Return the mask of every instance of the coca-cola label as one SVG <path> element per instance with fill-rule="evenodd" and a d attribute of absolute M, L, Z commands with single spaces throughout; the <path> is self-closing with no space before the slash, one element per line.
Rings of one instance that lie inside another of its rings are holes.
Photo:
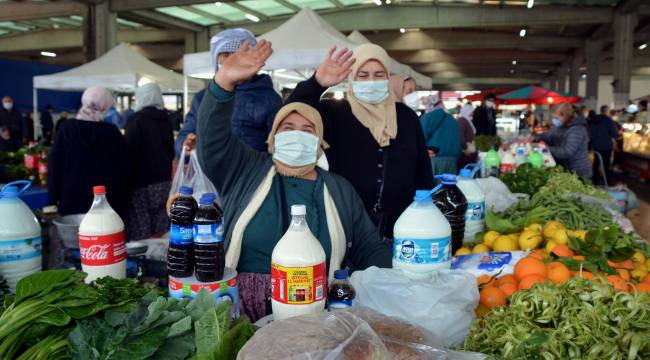
<path fill-rule="evenodd" d="M 39 175 L 40 174 L 47 174 L 48 172 L 48 165 L 43 163 L 39 163 L 38 168 Z"/>
<path fill-rule="evenodd" d="M 78 235 L 80 248 L 80 255 L 82 264 L 86 265 L 95 266 L 110 265 L 118 263 L 126 259 L 127 255 L 126 250 L 125 235 L 123 231 L 111 234 L 95 236 Z"/>
<path fill-rule="evenodd" d="M 24 167 L 27 169 L 36 169 L 38 166 L 39 159 L 40 159 L 38 155 L 29 154 L 25 154 L 24 157 Z"/>

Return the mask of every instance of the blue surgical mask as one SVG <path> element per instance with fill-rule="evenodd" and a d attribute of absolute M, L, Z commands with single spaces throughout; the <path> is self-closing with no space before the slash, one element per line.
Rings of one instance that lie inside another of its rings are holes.
<path fill-rule="evenodd" d="M 320 139 L 316 136 L 303 131 L 286 131 L 284 132 L 275 134 L 274 139 L 275 141 L 274 146 L 273 159 L 291 167 L 299 167 L 317 163 L 318 147 Z"/>
<path fill-rule="evenodd" d="M 562 126 L 562 121 L 560 119 L 556 118 L 552 118 L 551 120 L 552 124 L 556 127 L 558 127 Z"/>
<path fill-rule="evenodd" d="M 388 84 L 389 84 L 388 80 L 371 80 L 367 81 L 352 81 L 352 88 L 354 96 L 359 100 L 365 103 L 372 104 L 378 104 L 385 100 L 389 96 Z"/>

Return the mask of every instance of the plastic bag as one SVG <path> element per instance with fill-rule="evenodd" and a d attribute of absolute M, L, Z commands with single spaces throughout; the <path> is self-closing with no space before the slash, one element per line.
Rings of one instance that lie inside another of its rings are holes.
<path fill-rule="evenodd" d="M 351 282 L 357 292 L 355 300 L 358 305 L 370 308 L 387 316 L 396 318 L 422 327 L 428 330 L 443 341 L 445 345 L 460 344 L 469 332 L 472 322 L 475 317 L 475 310 L 479 300 L 479 295 L 474 275 L 461 271 L 436 271 L 427 279 L 414 280 L 410 279 L 401 271 L 397 269 L 381 269 L 373 266 L 363 271 L 353 272 Z"/>
<path fill-rule="evenodd" d="M 198 202 L 202 194 L 210 192 L 217 194 L 216 188 L 203 172 L 199 164 L 197 152 L 192 150 L 189 154 L 189 161 L 186 167 L 185 165 L 186 151 L 184 146 L 179 157 L 179 162 L 177 168 L 172 184 L 169 198 L 172 199 L 178 193 L 181 186 L 188 186 L 193 188 L 193 196 L 196 200 Z"/>
<path fill-rule="evenodd" d="M 520 198 L 528 198 L 528 195 L 524 194 L 513 194 L 501 180 L 495 177 L 489 177 L 487 178 L 482 178 L 476 179 L 476 181 L 481 190 L 485 195 L 485 201 L 486 209 L 495 212 L 500 212 L 506 210 L 518 202 Z"/>

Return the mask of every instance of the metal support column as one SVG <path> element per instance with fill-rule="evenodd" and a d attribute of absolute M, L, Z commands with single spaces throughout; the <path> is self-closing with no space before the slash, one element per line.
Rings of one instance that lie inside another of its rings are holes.
<path fill-rule="evenodd" d="M 580 66 L 582 62 L 582 58 L 574 54 L 573 58 L 571 59 L 569 79 L 569 92 L 574 95 L 578 95 L 578 87 L 580 75 Z"/>
<path fill-rule="evenodd" d="M 102 1 L 93 3 L 88 5 L 87 15 L 84 19 L 84 48 L 87 61 L 91 61 L 103 55 L 116 45 L 117 27 L 117 14 L 110 10 L 109 1 Z"/>
<path fill-rule="evenodd" d="M 613 79 L 614 104 L 616 108 L 621 108 L 627 105 L 630 94 L 634 39 L 634 32 L 637 22 L 637 15 L 634 13 L 623 14 L 617 13 L 614 17 L 614 64 L 613 68 L 614 80 Z"/>
<path fill-rule="evenodd" d="M 586 85 L 586 96 L 585 105 L 591 109 L 596 109 L 598 105 L 598 94 L 600 66 L 600 62 L 602 47 L 602 42 L 599 40 L 587 40 L 586 45 L 586 70 L 587 74 Z"/>

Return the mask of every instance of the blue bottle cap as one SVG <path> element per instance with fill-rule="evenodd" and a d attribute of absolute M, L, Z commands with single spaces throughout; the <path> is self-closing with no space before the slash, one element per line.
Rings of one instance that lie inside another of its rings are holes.
<path fill-rule="evenodd" d="M 179 188 L 179 192 L 181 195 L 185 195 L 188 196 L 193 194 L 193 188 L 191 187 L 185 186 L 181 186 L 180 190 Z"/>
<path fill-rule="evenodd" d="M 440 179 L 441 183 L 447 185 L 452 185 L 456 184 L 457 180 L 456 179 L 456 175 L 452 174 L 443 174 L 435 177 L 436 179 Z"/>
<path fill-rule="evenodd" d="M 430 190 L 416 190 L 416 193 L 414 197 L 414 201 L 422 201 L 427 200 L 431 201 L 432 199 L 432 194 L 439 190 L 441 188 L 442 184 L 438 184 L 434 189 Z"/>
<path fill-rule="evenodd" d="M 340 280 L 344 280 L 348 278 L 348 271 L 344 269 L 339 269 L 341 270 L 335 270 L 334 274 L 334 278 Z"/>
<path fill-rule="evenodd" d="M 464 168 L 460 170 L 459 175 L 460 177 L 469 178 L 473 178 L 475 174 L 479 169 L 479 165 L 476 163 L 469 163 L 471 164 L 467 164 Z"/>
<path fill-rule="evenodd" d="M 216 200 L 216 195 L 213 193 L 203 193 L 199 201 L 199 204 L 202 205 L 213 205 L 215 200 Z"/>

